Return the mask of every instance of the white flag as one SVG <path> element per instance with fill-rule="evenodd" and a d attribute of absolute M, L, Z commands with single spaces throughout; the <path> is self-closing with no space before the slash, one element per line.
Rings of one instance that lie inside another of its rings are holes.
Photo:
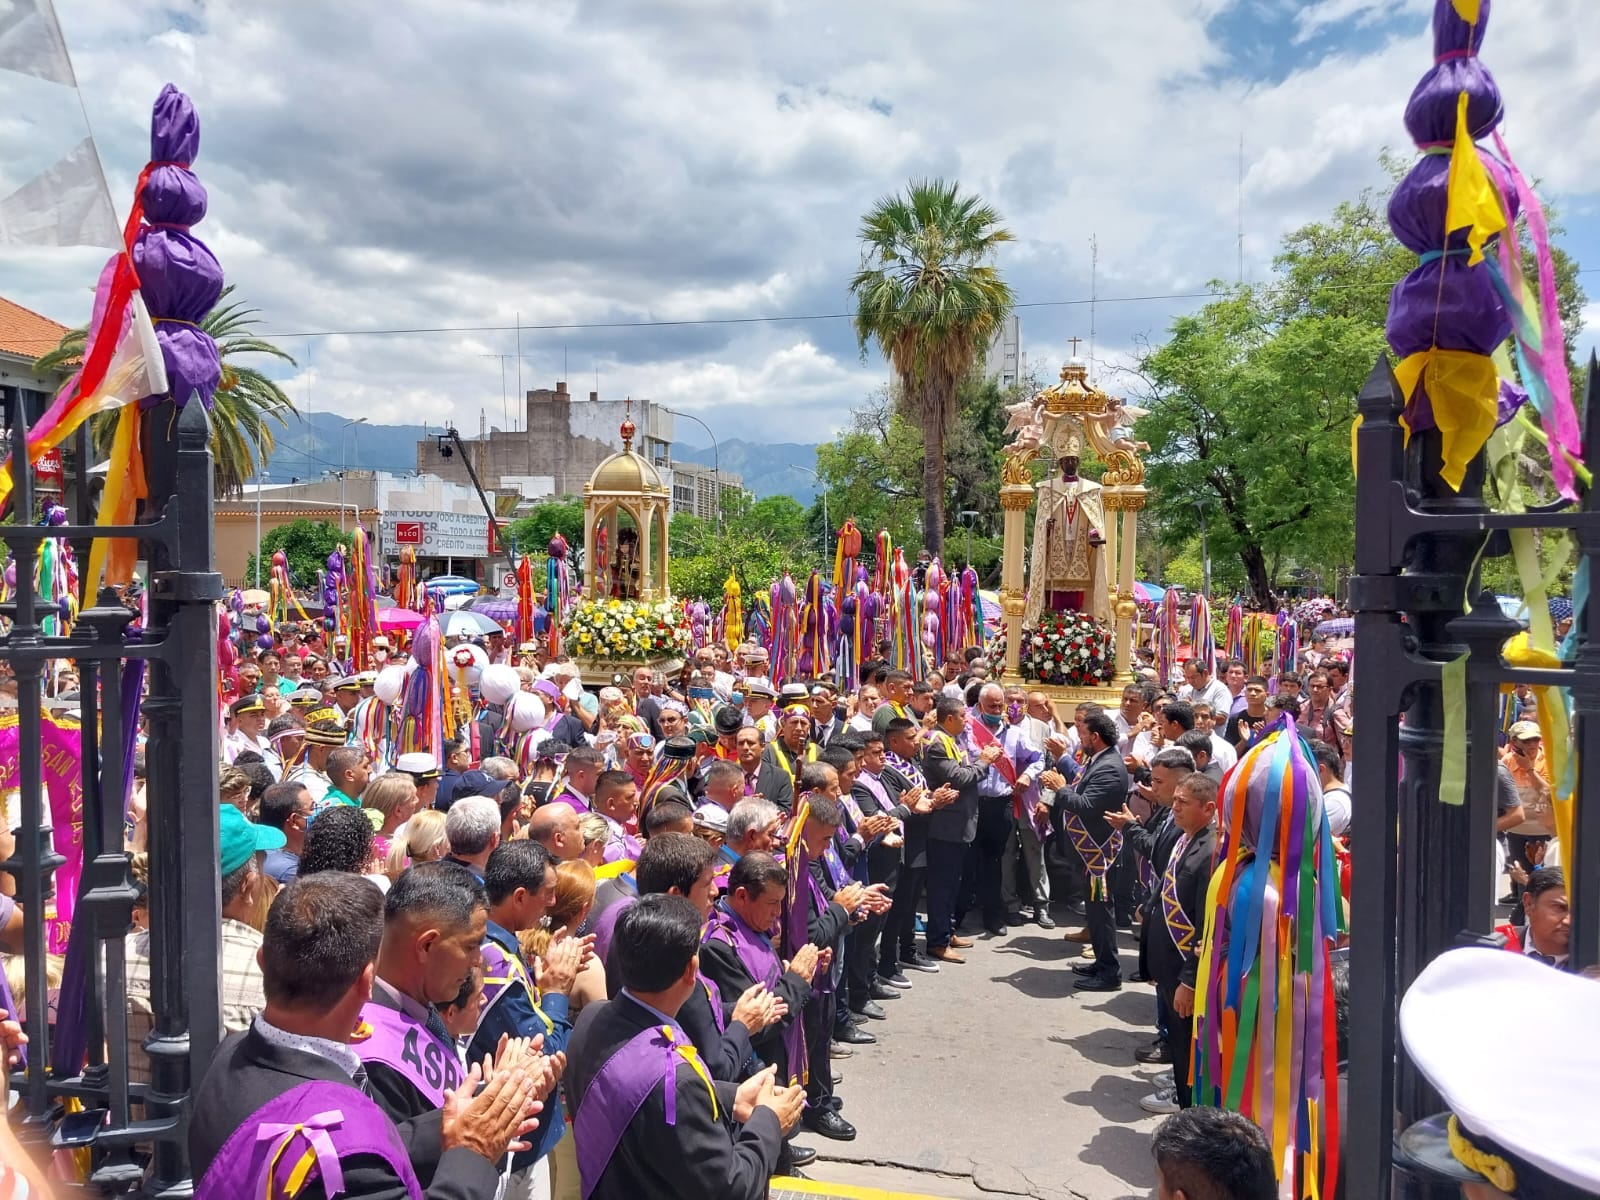
<path fill-rule="evenodd" d="M 0 0 L 0 68 L 34 76 L 76 88 L 75 78 L 62 34 L 50 0 Z"/>
<path fill-rule="evenodd" d="M 95 246 L 114 249 L 122 244 L 99 159 L 92 140 L 85 138 L 65 157 L 0 201 L 0 245 L 69 246 Z"/>

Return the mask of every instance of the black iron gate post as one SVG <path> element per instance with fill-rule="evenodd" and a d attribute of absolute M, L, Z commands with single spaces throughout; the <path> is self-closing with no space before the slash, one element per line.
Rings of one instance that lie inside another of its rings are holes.
<path fill-rule="evenodd" d="M 1574 530 L 1579 540 L 1580 568 L 1592 578 L 1600 559 L 1600 513 L 1591 487 L 1576 506 L 1562 502 L 1519 513 L 1492 513 L 1483 501 L 1484 455 L 1471 460 L 1459 494 L 1442 482 L 1438 431 L 1419 431 L 1405 446 L 1399 422 L 1402 395 L 1386 358 L 1380 358 L 1357 401 L 1362 423 L 1357 435 L 1356 570 L 1350 582 L 1350 607 L 1355 614 L 1353 827 L 1359 831 L 1352 868 L 1349 1091 L 1363 1101 L 1351 1107 L 1343 1159 L 1349 1200 L 1381 1200 L 1392 1195 L 1455 1197 L 1456 1185 L 1395 1157 L 1395 1129 L 1438 1111 L 1441 1100 L 1397 1045 L 1395 1012 L 1406 987 L 1441 951 L 1491 936 L 1498 689 L 1507 683 L 1570 688 L 1573 699 L 1573 744 L 1578 754 L 1569 896 L 1573 913 L 1571 963 L 1580 968 L 1600 961 L 1600 875 L 1590 868 L 1600 857 L 1600 647 L 1590 636 L 1600 629 L 1600 590 L 1592 590 L 1581 614 L 1576 657 L 1550 669 L 1508 666 L 1501 647 L 1521 625 L 1502 616 L 1492 596 L 1478 587 L 1478 561 L 1509 553 L 1509 530 L 1542 528 Z M 1441 770 L 1445 744 L 1446 667 L 1465 657 L 1465 746 L 1464 802 L 1441 803 Z M 1583 417 L 1585 446 L 1600 446 L 1600 366 L 1592 356 Z"/>
<path fill-rule="evenodd" d="M 12 1079 L 24 1094 L 24 1136 L 37 1142 L 48 1135 L 60 1098 L 75 1098 L 90 1112 L 91 1183 L 104 1194 L 180 1197 L 193 1194 L 186 1145 L 186 1124 L 191 1087 L 220 1039 L 220 883 L 217 864 L 219 727 L 216 697 L 217 602 L 222 598 L 222 579 L 213 569 L 213 515 L 209 417 L 197 395 L 180 409 L 168 401 L 144 414 L 144 456 L 150 495 L 135 526 L 33 525 L 33 487 L 25 455 L 13 455 L 13 524 L 0 530 L 17 563 L 18 593 L 0 612 L 13 620 L 0 651 L 17 676 L 21 823 L 17 854 L 3 866 L 17 878 L 25 917 L 27 1068 Z M 74 659 L 81 677 L 83 862 L 62 996 L 61 1026 L 54 1049 L 47 1033 L 46 908 L 53 873 L 64 860 L 54 851 L 45 805 L 41 743 L 41 672 L 48 659 Z M 69 636 L 43 636 L 32 581 L 41 541 L 58 537 L 79 548 L 102 536 L 136 540 L 148 567 L 148 611 L 144 629 L 134 632 L 135 613 L 110 589 L 102 589 Z M 133 745 L 129 705 L 137 703 L 146 665 L 150 682 L 146 701 L 151 1001 L 154 1028 L 144 1047 L 151 1062 L 151 1084 L 129 1085 L 124 943 L 136 897 L 123 840 L 125 785 Z M 8 414 L 11 446 L 27 444 L 26 413 L 14 405 Z M 138 1142 L 154 1146 L 148 1174 L 131 1153 Z M 85 494 L 91 463 L 78 454 L 79 495 Z"/>
<path fill-rule="evenodd" d="M 146 456 L 148 462 L 176 485 L 204 493 L 204 502 L 178 503 L 178 488 L 163 493 L 152 484 L 151 495 L 169 497 L 153 515 L 174 519 L 171 539 L 146 543 L 150 583 L 148 636 L 169 649 L 150 664 L 150 685 L 145 707 L 151 727 L 146 760 L 150 805 L 161 804 L 182 820 L 150 820 L 150 887 L 173 887 L 185 903 L 151 915 L 152 1002 L 157 1020 L 147 1047 L 152 1064 L 151 1111 L 178 1113 L 220 1039 L 220 906 L 216 677 L 217 602 L 223 598 L 222 580 L 213 568 L 212 476 L 207 415 L 197 396 L 178 412 L 171 404 L 159 407 L 146 417 L 146 427 L 159 430 L 176 420 L 176 455 L 157 445 Z M 184 1147 L 169 1142 L 157 1159 L 153 1194 L 167 1196 L 189 1175 Z M 210 939 L 211 954 L 195 952 Z M 210 753 L 194 754 L 194 747 L 210 748 Z"/>

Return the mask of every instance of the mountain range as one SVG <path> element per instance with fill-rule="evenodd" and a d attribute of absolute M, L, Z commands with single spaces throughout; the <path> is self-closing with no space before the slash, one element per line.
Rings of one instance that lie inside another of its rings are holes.
<path fill-rule="evenodd" d="M 311 480 L 341 470 L 373 470 L 404 473 L 416 468 L 416 442 L 441 431 L 429 425 L 350 424 L 351 419 L 332 412 L 314 411 L 279 431 L 266 466 L 269 483 Z M 816 480 L 809 472 L 815 466 L 817 445 L 792 443 L 759 444 L 731 438 L 714 450 L 677 443 L 673 447 L 675 460 L 710 465 L 740 476 L 744 486 L 758 498 L 786 494 L 809 506 L 818 491 Z"/>

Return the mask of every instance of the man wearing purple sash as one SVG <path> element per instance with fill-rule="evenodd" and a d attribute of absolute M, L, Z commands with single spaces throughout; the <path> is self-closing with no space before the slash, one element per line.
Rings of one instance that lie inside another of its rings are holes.
<path fill-rule="evenodd" d="M 703 990 L 698 960 L 702 914 L 683 897 L 650 893 L 619 917 L 612 949 L 623 987 L 611 1001 L 585 1007 L 573 1036 L 570 1085 L 583 1200 L 762 1200 L 777 1162 L 782 1138 L 797 1124 L 802 1104 L 802 1089 L 775 1087 L 771 1067 L 739 1085 L 713 1080 L 676 1017 L 684 1002 Z"/>
<path fill-rule="evenodd" d="M 727 894 L 718 902 L 707 925 L 700 954 L 702 972 L 726 995 L 741 994 L 754 985 L 763 985 L 787 1005 L 785 1016 L 751 1039 L 755 1052 L 765 1065 L 775 1066 L 780 1083 L 802 1083 L 806 1060 L 802 1015 L 820 959 L 816 948 L 808 943 L 799 949 L 788 966 L 781 962 L 773 944 L 784 906 L 788 880 L 785 868 L 768 853 L 754 852 L 741 858 L 729 873 Z M 815 1158 L 815 1150 L 792 1148 L 786 1140 L 780 1175 Z"/>
<path fill-rule="evenodd" d="M 549 804 L 565 804 L 581 814 L 592 810 L 596 784 L 604 766 L 604 756 L 600 751 L 584 743 L 567 755 L 562 765 L 564 781 L 557 793 L 551 796 Z"/>
<path fill-rule="evenodd" d="M 866 822 L 887 821 L 887 828 L 870 839 L 865 855 L 867 883 L 882 884 L 892 896 L 900 878 L 907 820 L 933 812 L 932 799 L 925 788 L 909 785 L 887 771 L 887 754 L 883 736 L 870 730 L 860 736 L 863 743 L 862 764 L 852 786 L 852 797 Z M 878 945 L 890 913 L 872 915 L 852 932 L 847 949 L 847 971 L 849 975 L 852 1007 L 882 996 L 884 988 L 910 988 L 910 982 L 896 965 L 885 978 L 882 968 L 886 957 Z M 895 957 L 892 947 L 887 957 L 892 963 Z"/>
<path fill-rule="evenodd" d="M 674 1014 L 678 1024 L 690 1038 L 712 1079 L 739 1082 L 750 1076 L 753 1057 L 752 1039 L 781 1016 L 778 1000 L 763 986 L 747 988 L 742 994 L 724 995 L 714 982 L 701 975 L 700 984 Z M 635 874 L 640 899 L 650 895 L 675 895 L 689 900 L 705 921 L 712 912 L 715 853 L 709 844 L 689 834 L 665 833 L 651 835 L 636 865 Z M 615 999 L 625 986 L 614 933 L 605 959 L 607 994 Z M 618 926 L 628 910 L 630 905 L 615 918 Z"/>
<path fill-rule="evenodd" d="M 437 1168 L 427 1191 L 420 1186 L 392 1120 L 360 1090 L 366 1074 L 349 1040 L 370 997 L 383 926 L 383 897 L 369 881 L 347 873 L 323 872 L 294 881 L 279 893 L 267 917 L 261 954 L 266 1006 L 249 1030 L 223 1041 L 195 1092 L 188 1138 L 198 1200 L 229 1200 L 245 1196 L 276 1200 L 322 1200 L 336 1196 L 360 1200 L 463 1200 L 494 1195 L 497 1162 L 533 1122 L 541 1088 L 548 1090 L 522 1043 L 508 1050 L 490 1084 L 474 1096 L 482 1077 L 476 1067 L 465 1076 L 460 1091 L 446 1098 Z"/>
<path fill-rule="evenodd" d="M 478 964 L 487 915 L 487 901 L 483 888 L 464 866 L 432 861 L 412 867 L 399 877 L 385 898 L 385 921 L 371 1000 L 363 1009 L 352 1044 L 366 1069 L 370 1095 L 398 1127 L 419 1181 L 426 1188 L 438 1167 L 440 1113 L 445 1093 L 459 1087 L 464 1072 L 455 1046 L 435 1006 L 453 1000 Z"/>
<path fill-rule="evenodd" d="M 901 967 L 925 973 L 939 973 L 939 964 L 916 947 L 916 910 L 927 874 L 928 832 L 932 810 L 953 801 L 957 793 L 948 787 L 938 791 L 928 787 L 920 765 L 922 730 L 913 720 L 897 717 L 884 723 L 885 766 L 879 776 L 892 798 L 902 797 L 919 789 L 932 800 L 928 815 L 912 810 L 902 819 L 904 824 L 900 872 L 880 939 L 878 974 L 882 979 L 908 981 Z"/>
<path fill-rule="evenodd" d="M 1162 873 L 1160 887 L 1161 922 L 1151 932 L 1150 955 L 1152 973 L 1168 1011 L 1167 1040 L 1173 1066 L 1177 1105 L 1184 1109 L 1193 1106 L 1190 1071 L 1195 989 L 1199 958 L 1202 949 L 1206 902 L 1213 868 L 1217 785 L 1201 773 L 1190 773 L 1178 783 L 1172 804 L 1172 823 L 1182 832 Z"/>
<path fill-rule="evenodd" d="M 637 860 L 642 846 L 641 840 L 627 831 L 627 823 L 636 817 L 639 797 L 638 787 L 631 774 L 625 770 L 604 771 L 598 777 L 594 798 L 594 810 L 605 819 L 609 830 L 604 853 L 604 861 L 608 863 Z"/>
<path fill-rule="evenodd" d="M 881 888 L 855 882 L 836 882 L 824 857 L 845 817 L 839 802 L 820 792 L 803 789 L 811 770 L 834 777 L 833 768 L 814 763 L 802 777 L 802 792 L 794 815 L 799 827 L 791 832 L 790 854 L 796 862 L 791 871 L 797 893 L 789 898 L 785 913 L 785 946 L 797 950 L 808 942 L 834 960 L 849 927 L 876 908 L 888 909 L 889 900 Z M 806 1128 L 835 1140 L 853 1140 L 857 1131 L 840 1113 L 842 1102 L 833 1092 L 829 1050 L 836 1010 L 835 981 L 826 965 L 818 972 L 803 1016 L 808 1059 Z M 863 1039 L 876 1040 L 863 1032 Z"/>

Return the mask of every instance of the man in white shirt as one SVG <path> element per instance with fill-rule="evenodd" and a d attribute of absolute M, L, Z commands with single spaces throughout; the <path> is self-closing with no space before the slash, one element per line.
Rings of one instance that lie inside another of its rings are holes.
<path fill-rule="evenodd" d="M 1342 837 L 1348 832 L 1351 818 L 1352 797 L 1342 778 L 1342 765 L 1337 751 L 1325 742 L 1314 739 L 1310 744 L 1317 764 L 1323 795 L 1323 804 L 1333 836 Z"/>
<path fill-rule="evenodd" d="M 281 779 L 283 766 L 281 757 L 265 734 L 268 718 L 263 697 L 258 693 L 243 696 L 233 702 L 230 712 L 234 727 L 224 740 L 224 757 L 231 765 L 241 753 L 248 751 L 257 752 L 276 780 Z"/>
<path fill-rule="evenodd" d="M 1189 659 L 1184 668 L 1187 683 L 1179 691 L 1180 698 L 1187 700 L 1192 704 L 1207 703 L 1215 710 L 1226 710 L 1231 707 L 1233 696 L 1226 684 L 1213 675 L 1211 664 L 1200 657 Z"/>
<path fill-rule="evenodd" d="M 1192 705 L 1196 720 L 1195 729 L 1205 733 L 1211 741 L 1212 748 L 1211 759 L 1219 764 L 1224 773 L 1237 762 L 1237 750 L 1215 731 L 1215 722 L 1219 713 L 1208 704 L 1201 702 L 1197 702 Z"/>

